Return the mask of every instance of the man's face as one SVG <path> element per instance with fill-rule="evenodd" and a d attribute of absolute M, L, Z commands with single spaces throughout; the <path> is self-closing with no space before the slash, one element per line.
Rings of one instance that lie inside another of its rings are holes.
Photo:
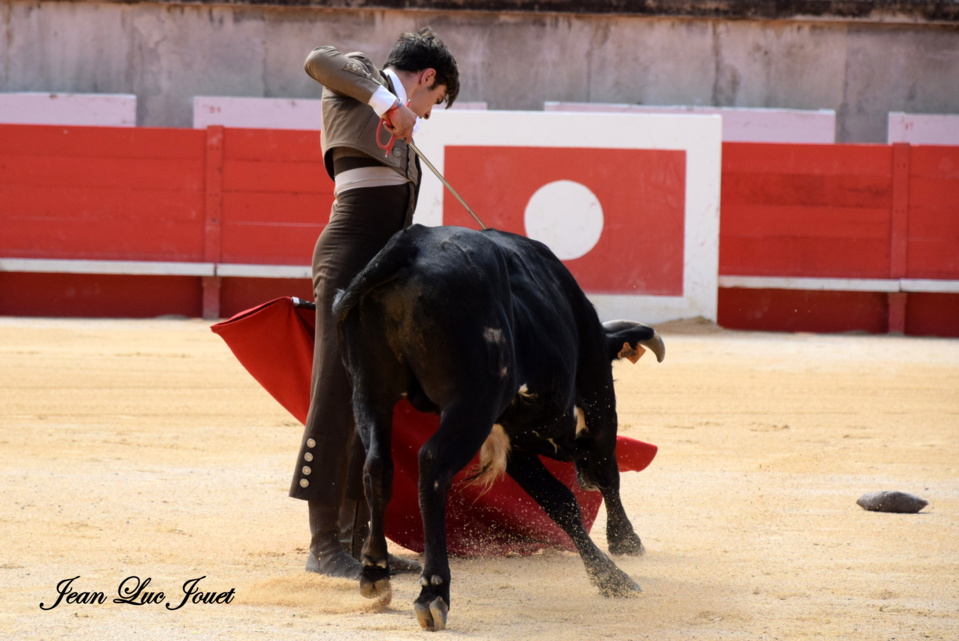
<path fill-rule="evenodd" d="M 434 85 L 436 73 L 432 68 L 420 72 L 417 78 L 416 86 L 408 96 L 409 102 L 408 106 L 419 118 L 428 119 L 434 106 L 442 104 L 446 96 L 446 86 L 441 84 Z"/>

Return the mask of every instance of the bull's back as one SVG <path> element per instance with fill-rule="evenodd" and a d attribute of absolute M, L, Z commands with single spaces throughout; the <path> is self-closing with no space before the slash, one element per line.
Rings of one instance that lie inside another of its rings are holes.
<path fill-rule="evenodd" d="M 468 380 L 487 374 L 489 395 L 498 404 L 506 391 L 491 388 L 504 367 L 512 370 L 512 337 L 509 332 L 510 302 L 508 275 L 501 254 L 484 234 L 461 228 L 413 226 L 394 236 L 387 245 L 354 280 L 334 304 L 334 312 L 339 318 L 347 340 L 347 350 L 364 349 L 360 345 L 372 343 L 387 345 L 392 358 L 387 369 L 414 378 L 432 402 L 441 407 L 463 390 Z M 378 357 L 379 367 L 385 368 L 382 357 Z"/>
<path fill-rule="evenodd" d="M 581 338 L 602 332 L 594 310 L 566 268 L 545 245 L 525 237 L 496 230 L 477 231 L 459 227 L 429 227 L 415 225 L 396 234 L 335 302 L 334 312 L 343 320 L 362 302 L 367 309 L 366 316 L 382 317 L 395 351 L 419 348 L 435 367 L 436 356 L 457 352 L 462 359 L 487 358 L 476 351 L 487 348 L 490 340 L 500 335 L 510 351 L 508 359 L 523 368 L 533 362 L 547 362 L 568 372 L 576 366 L 567 359 L 581 351 Z M 400 354 L 404 360 L 413 354 Z M 482 342 L 476 349 L 470 345 Z"/>
<path fill-rule="evenodd" d="M 484 275 L 497 270 L 495 253 L 476 231 L 455 227 L 430 227 L 414 225 L 395 234 L 386 245 L 337 297 L 334 303 L 334 315 L 342 321 L 361 300 L 386 289 L 397 291 L 414 288 L 420 291 L 426 290 L 436 297 L 446 291 L 458 291 L 484 279 Z"/>

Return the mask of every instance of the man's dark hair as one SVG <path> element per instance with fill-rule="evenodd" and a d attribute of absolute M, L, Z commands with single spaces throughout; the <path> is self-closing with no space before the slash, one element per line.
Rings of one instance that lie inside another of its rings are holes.
<path fill-rule="evenodd" d="M 459 92 L 459 77 L 457 64 L 453 56 L 441 39 L 428 26 L 417 31 L 401 35 L 391 50 L 384 66 L 408 72 L 417 72 L 430 68 L 436 70 L 436 79 L 431 89 L 441 84 L 446 86 L 445 101 L 447 108 L 453 104 Z"/>

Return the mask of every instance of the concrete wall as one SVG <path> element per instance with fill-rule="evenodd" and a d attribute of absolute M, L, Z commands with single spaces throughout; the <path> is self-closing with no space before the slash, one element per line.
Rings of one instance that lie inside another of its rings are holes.
<path fill-rule="evenodd" d="M 836 110 L 838 142 L 885 142 L 888 112 L 959 114 L 959 24 L 929 24 L 916 19 L 893 22 L 796 19 L 736 19 L 631 15 L 375 9 L 150 3 L 4 1 L 0 6 L 0 91 L 133 93 L 137 96 L 139 126 L 191 127 L 194 95 L 317 98 L 320 88 L 302 72 L 302 61 L 313 46 L 324 44 L 362 50 L 381 61 L 398 33 L 426 24 L 433 25 L 456 54 L 462 72 L 462 101 L 486 101 L 490 109 L 541 110 L 545 101 L 560 101 Z"/>

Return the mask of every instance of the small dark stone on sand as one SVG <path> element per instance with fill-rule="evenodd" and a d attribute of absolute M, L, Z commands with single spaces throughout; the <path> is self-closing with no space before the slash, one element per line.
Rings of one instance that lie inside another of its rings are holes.
<path fill-rule="evenodd" d="M 882 491 L 865 494 L 858 499 L 857 504 L 866 510 L 899 513 L 917 513 L 928 505 L 927 501 L 915 495 L 899 491 Z"/>

